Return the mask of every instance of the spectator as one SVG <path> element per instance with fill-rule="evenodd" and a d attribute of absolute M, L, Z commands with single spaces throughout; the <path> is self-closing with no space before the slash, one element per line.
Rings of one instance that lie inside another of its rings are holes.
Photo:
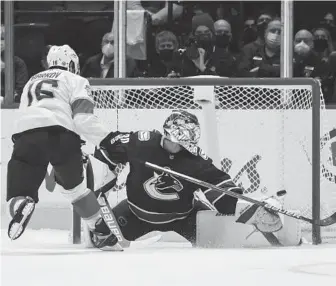
<path fill-rule="evenodd" d="M 320 80 L 322 90 L 326 104 L 330 102 L 333 96 L 334 84 L 335 78 L 330 66 L 329 61 L 329 57 L 324 54 L 326 56 L 321 56 L 322 51 L 322 47 L 326 46 L 326 42 L 316 41 L 316 39 L 324 39 L 325 34 L 321 34 L 317 33 L 314 40 L 313 34 L 306 30 L 301 30 L 296 33 L 294 40 L 293 73 L 294 77 L 307 77 L 316 78 Z M 324 28 L 323 31 L 328 33 Z M 319 52 L 315 51 L 318 50 Z"/>
<path fill-rule="evenodd" d="M 319 61 L 316 53 L 314 50 L 314 46 L 313 35 L 307 30 L 304 29 L 297 32 L 294 38 L 294 43 L 293 66 L 293 77 L 314 77 L 316 74 L 316 67 L 319 65 L 318 62 Z"/>
<path fill-rule="evenodd" d="M 239 75 L 245 77 L 280 77 L 280 55 L 281 35 L 282 27 L 280 19 L 274 19 L 268 23 L 267 27 L 265 31 L 265 43 L 263 46 L 259 46 L 255 49 L 248 50 L 248 53 L 244 53 L 244 49 L 238 68 Z"/>
<path fill-rule="evenodd" d="M 28 72 L 27 67 L 24 61 L 20 58 L 16 56 L 14 56 L 14 90 L 14 102 L 20 102 L 21 95 L 24 87 L 28 80 Z M 1 27 L 1 83 L 2 81 L 1 88 L 1 97 L 5 98 L 5 61 L 4 57 L 5 43 L 4 34 L 5 30 L 3 24 Z"/>
<path fill-rule="evenodd" d="M 318 28 L 313 30 L 314 42 L 314 49 L 316 52 L 319 58 L 324 61 L 328 61 L 329 54 L 334 51 L 334 47 L 332 41 L 329 31 L 324 28 Z"/>
<path fill-rule="evenodd" d="M 319 60 L 319 66 L 315 76 L 319 78 L 321 82 L 321 86 L 325 101 L 328 104 L 334 101 L 333 96 L 334 98 L 335 79 L 336 77 L 330 62 L 330 55 L 334 50 L 333 43 L 330 34 L 328 30 L 323 28 L 318 28 L 313 31 L 314 37 L 314 49 L 316 53 Z"/>
<path fill-rule="evenodd" d="M 328 27 L 335 27 L 334 18 L 333 14 L 331 13 L 327 13 L 325 16 L 323 21 L 322 22 Z"/>
<path fill-rule="evenodd" d="M 156 35 L 155 40 L 155 45 L 156 51 L 158 58 L 149 66 L 147 71 L 146 76 L 151 77 L 177 77 L 181 76 L 182 64 L 181 60 L 177 51 L 179 47 L 178 39 L 175 34 L 169 31 L 165 30 Z"/>
<path fill-rule="evenodd" d="M 322 27 L 324 27 L 330 34 L 334 42 L 335 40 L 336 42 L 335 36 L 336 38 L 335 32 L 336 34 L 336 28 L 334 20 L 334 17 L 332 13 L 327 13 L 324 18 L 321 22 Z"/>
<path fill-rule="evenodd" d="M 156 42 L 157 53 L 160 55 L 160 61 L 154 61 L 148 76 L 160 76 L 176 77 L 181 76 L 183 77 L 199 75 L 216 75 L 216 69 L 212 64 L 212 55 L 214 51 L 214 23 L 210 15 L 205 13 L 203 14 L 194 16 L 192 20 L 192 32 L 187 43 L 185 48 L 179 49 L 177 54 L 175 51 L 173 54 L 173 60 L 163 61 L 162 58 L 167 56 L 171 57 L 171 51 L 160 51 L 161 48 L 171 46 L 176 47 L 172 43 L 177 42 L 175 35 L 169 32 L 169 37 L 167 31 L 162 32 L 157 35 Z M 160 69 L 157 67 L 161 66 L 165 66 Z M 168 43 L 167 38 L 171 38 Z M 157 71 L 155 75 L 153 71 Z"/>
<path fill-rule="evenodd" d="M 257 40 L 258 35 L 256 25 L 256 20 L 251 17 L 252 18 L 248 18 L 244 23 L 244 28 L 242 40 L 243 46 L 244 46 Z"/>
<path fill-rule="evenodd" d="M 318 64 L 319 64 L 316 68 L 316 72 L 313 76 L 318 78 L 321 82 L 321 86 L 323 94 L 326 104 L 334 102 L 333 96 L 334 97 L 335 74 L 331 66 L 330 59 L 330 55 L 334 50 L 333 43 L 330 34 L 328 30 L 324 28 L 318 28 L 313 31 L 314 39 L 314 50 L 317 55 L 318 59 Z"/>
<path fill-rule="evenodd" d="M 245 27 L 243 37 L 243 41 L 250 41 L 253 37 L 257 38 L 253 41 L 244 45 L 241 54 L 240 62 L 246 63 L 249 59 L 253 58 L 253 55 L 255 55 L 259 49 L 264 47 L 265 41 L 264 36 L 267 25 L 271 20 L 272 19 L 270 15 L 266 13 L 261 13 L 257 20 L 257 25 L 254 25 L 252 21 L 246 22 L 251 25 L 249 27 Z"/>
<path fill-rule="evenodd" d="M 214 68 L 211 64 L 210 60 L 212 56 L 214 49 L 214 22 L 210 15 L 206 13 L 197 15 L 192 18 L 192 32 L 188 42 L 185 51 L 182 56 L 183 58 L 183 76 L 207 75 L 211 75 L 216 74 Z"/>
<path fill-rule="evenodd" d="M 192 33 L 194 37 L 195 37 L 200 48 L 202 48 L 207 52 L 211 51 L 213 48 L 214 25 L 214 22 L 210 15 L 205 13 L 206 14 L 197 15 L 192 18 Z"/>
<path fill-rule="evenodd" d="M 211 70 L 215 71 L 216 75 L 227 77 L 233 77 L 236 73 L 236 58 L 232 54 L 229 48 L 232 37 L 231 24 L 225 20 L 219 20 L 214 23 L 215 37 L 215 45 L 214 50 L 210 58 L 208 66 L 210 66 Z"/>
<path fill-rule="evenodd" d="M 227 50 L 228 50 L 230 42 L 232 37 L 232 33 L 231 26 L 229 22 L 225 20 L 219 20 L 214 23 L 215 41 L 215 47 L 224 48 Z"/>
<path fill-rule="evenodd" d="M 250 48 L 254 46 L 258 47 L 259 46 L 263 46 L 265 42 L 265 37 L 264 39 L 265 33 L 265 31 L 268 24 L 272 19 L 272 16 L 268 13 L 264 12 L 262 13 L 261 13 L 256 22 L 256 32 L 257 38 L 252 42 L 248 48 Z M 249 30 L 248 30 L 249 32 L 251 31 Z"/>
<path fill-rule="evenodd" d="M 114 78 L 114 38 L 112 32 L 111 32 L 104 35 L 102 41 L 101 48 L 102 52 L 89 58 L 86 62 L 81 72 L 81 76 L 88 78 L 92 77 L 95 78 Z M 135 61 L 130 58 L 126 58 L 126 69 L 127 77 L 133 77 L 135 72 Z"/>

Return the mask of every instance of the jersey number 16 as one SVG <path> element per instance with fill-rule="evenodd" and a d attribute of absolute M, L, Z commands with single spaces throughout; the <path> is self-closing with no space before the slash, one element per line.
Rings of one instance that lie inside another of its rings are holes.
<path fill-rule="evenodd" d="M 58 81 L 53 79 L 44 79 L 46 80 L 41 80 L 36 83 L 37 82 L 34 82 L 29 86 L 28 91 L 28 95 L 29 107 L 32 103 L 32 102 L 36 100 L 39 101 L 46 98 L 53 98 L 54 96 L 53 91 L 49 87 L 56 88 L 58 87 Z"/>

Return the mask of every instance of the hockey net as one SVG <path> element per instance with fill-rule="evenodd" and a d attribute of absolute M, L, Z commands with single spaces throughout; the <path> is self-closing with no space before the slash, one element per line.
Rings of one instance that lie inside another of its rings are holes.
<path fill-rule="evenodd" d="M 197 115 L 201 122 L 202 133 L 200 146 L 218 162 L 217 166 L 228 172 L 236 183 L 244 188 L 245 192 L 257 197 L 262 194 L 268 196 L 282 189 L 288 190 L 285 200 L 285 208 L 299 211 L 303 215 L 310 217 L 325 217 L 336 211 L 336 192 L 335 131 L 327 120 L 327 113 L 318 83 L 312 80 L 296 79 L 260 79 L 202 79 L 201 84 L 199 79 L 163 79 L 159 80 L 145 79 L 128 80 L 108 79 L 108 80 L 91 80 L 97 115 L 113 130 L 127 131 L 161 129 L 164 120 L 173 109 L 187 109 Z M 336 227 L 323 228 L 321 235 L 318 228 L 313 231 L 310 225 L 302 223 L 303 234 L 307 239 L 314 242 L 336 240 Z M 125 182 L 129 168 L 120 165 L 117 169 L 119 174 L 117 185 L 114 189 L 114 199 L 115 203 L 126 197 Z M 321 162 L 314 162 L 314 151 L 318 150 Z M 95 175 L 102 184 L 106 174 Z M 210 103 L 213 109 L 206 109 L 204 103 Z M 211 140 L 217 141 L 217 145 L 209 146 Z M 207 117 L 216 118 L 210 125 Z M 318 102 L 313 101 L 313 97 L 321 97 Z M 320 134 L 313 134 L 314 124 L 316 129 Z M 313 215 L 313 204 L 318 209 Z M 316 114 L 313 110 L 313 106 L 319 110 Z M 313 173 L 314 165 L 319 171 Z M 317 187 L 315 179 L 320 180 Z"/>

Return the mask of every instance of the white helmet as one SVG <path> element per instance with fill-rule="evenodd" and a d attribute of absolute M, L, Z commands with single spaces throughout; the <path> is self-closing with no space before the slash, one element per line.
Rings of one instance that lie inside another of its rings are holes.
<path fill-rule="evenodd" d="M 69 46 L 68 45 L 65 45 L 61 46 L 52 46 L 49 51 L 47 57 L 48 68 L 55 67 L 62 67 L 71 72 L 77 74 L 80 72 L 79 59 L 77 55 L 73 49 Z"/>

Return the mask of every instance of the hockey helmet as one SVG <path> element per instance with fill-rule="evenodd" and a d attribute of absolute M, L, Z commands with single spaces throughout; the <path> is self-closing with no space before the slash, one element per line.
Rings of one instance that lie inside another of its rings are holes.
<path fill-rule="evenodd" d="M 163 127 L 164 131 L 164 135 L 171 141 L 179 144 L 191 153 L 197 156 L 197 149 L 198 149 L 197 145 L 199 141 L 201 132 L 200 131 L 200 125 L 197 117 L 193 114 L 184 110 L 174 110 L 170 116 L 165 120 Z"/>
<path fill-rule="evenodd" d="M 62 46 L 52 46 L 49 51 L 47 57 L 47 63 L 49 68 L 54 67 L 62 67 L 71 72 L 75 74 L 79 74 L 80 70 L 79 59 L 77 55 L 73 49 L 69 46 L 68 45 L 64 45 Z"/>

